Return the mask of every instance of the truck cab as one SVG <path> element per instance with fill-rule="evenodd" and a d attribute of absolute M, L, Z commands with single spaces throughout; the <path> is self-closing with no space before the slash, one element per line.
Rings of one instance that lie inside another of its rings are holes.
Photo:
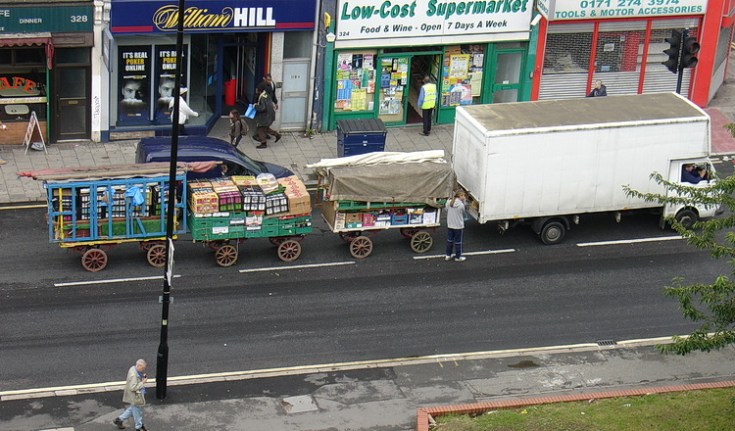
<path fill-rule="evenodd" d="M 716 181 L 717 176 L 715 168 L 710 159 L 706 158 L 691 158 L 693 159 L 677 160 L 671 161 L 667 179 L 670 183 L 685 187 L 700 189 L 704 189 L 713 185 Z M 661 227 L 664 228 L 667 219 L 673 218 L 688 228 L 701 219 L 711 218 L 720 213 L 719 206 L 715 205 L 707 205 L 699 203 L 694 204 L 690 203 L 686 204 L 682 203 L 666 203 L 663 209 L 661 223 Z M 706 173 L 700 181 L 695 184 L 686 181 L 683 175 L 687 165 L 694 165 L 694 171 Z M 687 195 L 671 188 L 667 190 L 667 195 L 673 197 L 682 197 L 686 199 Z"/>

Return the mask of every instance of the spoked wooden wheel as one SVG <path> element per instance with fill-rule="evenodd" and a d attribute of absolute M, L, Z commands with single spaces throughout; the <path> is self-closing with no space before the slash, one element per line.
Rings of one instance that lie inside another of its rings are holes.
<path fill-rule="evenodd" d="M 411 238 L 410 244 L 411 248 L 414 252 L 419 254 L 424 253 L 430 249 L 433 245 L 433 241 L 432 237 L 430 233 L 425 231 L 417 231 Z"/>
<path fill-rule="evenodd" d="M 292 262 L 296 260 L 300 256 L 302 249 L 300 243 L 295 240 L 288 239 L 282 242 L 278 247 L 278 256 L 282 261 L 287 262 Z"/>
<path fill-rule="evenodd" d="M 161 244 L 153 244 L 148 248 L 147 255 L 147 259 L 150 265 L 154 267 L 159 268 L 163 267 L 166 263 L 166 249 L 165 245 Z"/>
<path fill-rule="evenodd" d="M 349 245 L 350 253 L 353 257 L 357 259 L 361 259 L 369 256 L 373 249 L 373 243 L 368 237 L 364 236 L 358 236 L 351 241 Z"/>
<path fill-rule="evenodd" d="M 108 262 L 108 258 L 107 254 L 103 250 L 96 248 L 90 248 L 83 253 L 81 260 L 82 266 L 88 271 L 93 272 L 97 272 L 105 268 Z"/>
<path fill-rule="evenodd" d="M 222 267 L 227 267 L 231 266 L 236 263 L 238 256 L 238 250 L 234 245 L 226 244 L 219 248 L 215 252 L 215 259 L 217 264 Z"/>

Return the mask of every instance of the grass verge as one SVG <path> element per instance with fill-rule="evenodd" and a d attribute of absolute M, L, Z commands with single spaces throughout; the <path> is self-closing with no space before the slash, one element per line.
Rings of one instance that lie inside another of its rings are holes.
<path fill-rule="evenodd" d="M 436 418 L 437 424 L 433 431 L 585 431 L 589 430 L 602 431 L 636 430 L 659 431 L 708 431 L 735 430 L 735 387 L 724 389 L 712 389 L 595 400 L 591 402 L 573 402 L 539 405 L 518 409 L 496 410 L 475 416 L 463 415 L 447 415 Z"/>

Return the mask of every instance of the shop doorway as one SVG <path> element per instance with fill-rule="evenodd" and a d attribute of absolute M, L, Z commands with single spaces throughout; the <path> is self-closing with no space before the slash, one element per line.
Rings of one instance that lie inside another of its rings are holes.
<path fill-rule="evenodd" d="M 491 103 L 507 103 L 519 101 L 522 86 L 521 81 L 521 73 L 524 67 L 525 50 L 518 49 L 503 50 L 499 49 L 494 52 L 493 61 L 495 65 L 492 87 Z"/>
<path fill-rule="evenodd" d="M 77 67 L 57 65 L 54 72 L 55 84 L 55 90 L 53 141 L 58 141 L 80 139 L 89 139 L 91 123 L 90 114 L 90 68 L 86 66 Z"/>
<path fill-rule="evenodd" d="M 224 100 L 223 107 L 223 112 L 227 112 L 234 107 L 248 103 L 254 98 L 254 91 L 263 74 L 257 71 L 258 36 L 256 32 L 246 34 L 227 35 L 224 42 L 223 63 Z"/>
<path fill-rule="evenodd" d="M 281 95 L 279 102 L 281 114 L 281 129 L 294 129 L 301 130 L 304 126 L 304 120 L 307 116 L 306 112 L 308 103 L 307 102 L 309 91 L 309 78 L 310 62 L 308 58 L 306 59 L 294 59 L 284 60 L 283 65 L 283 83 Z"/>
<path fill-rule="evenodd" d="M 401 53 L 399 54 L 383 54 L 379 59 L 379 68 L 378 83 L 380 90 L 377 95 L 378 111 L 378 117 L 387 125 L 395 125 L 422 123 L 421 110 L 418 104 L 418 98 L 424 75 L 429 75 L 438 86 L 439 67 L 441 55 L 437 53 Z M 434 114 L 435 118 L 438 110 L 434 110 Z"/>

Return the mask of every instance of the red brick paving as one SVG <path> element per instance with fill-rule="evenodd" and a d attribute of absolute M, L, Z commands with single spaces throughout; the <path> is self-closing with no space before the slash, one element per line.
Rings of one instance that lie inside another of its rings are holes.
<path fill-rule="evenodd" d="M 729 154 L 735 154 L 735 139 L 728 130 L 723 127 L 732 122 L 717 108 L 706 108 L 705 110 L 711 117 L 711 147 L 712 154 L 718 155 Z"/>
<path fill-rule="evenodd" d="M 735 387 L 735 381 L 716 382 L 659 387 L 630 389 L 588 393 L 566 394 L 517 399 L 510 399 L 449 406 L 440 406 L 417 409 L 417 422 L 416 431 L 429 431 L 430 417 L 434 417 L 451 414 L 477 414 L 492 410 L 518 408 L 536 405 L 563 402 L 587 401 L 595 399 L 603 399 L 687 391 Z"/>

